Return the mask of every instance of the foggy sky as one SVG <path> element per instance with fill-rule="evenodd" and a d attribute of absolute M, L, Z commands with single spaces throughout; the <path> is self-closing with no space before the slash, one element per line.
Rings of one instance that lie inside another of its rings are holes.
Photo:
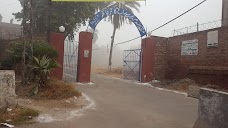
<path fill-rule="evenodd" d="M 141 21 L 144 26 L 148 31 L 153 29 L 157 27 L 179 15 L 197 4 L 203 0 L 147 0 L 146 4 L 145 6 L 145 2 L 140 2 L 142 6 L 141 7 L 141 12 L 135 14 Z M 171 36 L 173 30 L 193 25 L 197 23 L 197 22 L 202 23 L 221 19 L 222 11 L 222 0 L 208 0 L 203 4 L 174 22 L 154 32 L 153 35 L 162 36 Z M 22 9 L 18 0 L 0 0 L 0 12 L 3 17 L 3 22 L 9 22 L 13 17 L 12 13 L 18 12 Z M 110 23 L 103 20 L 97 26 L 97 30 L 99 31 L 99 35 L 97 43 L 99 45 L 104 45 L 106 46 L 110 44 L 113 27 Z M 137 29 L 134 24 L 130 25 L 127 24 L 117 31 L 115 41 L 117 43 L 139 36 L 139 33 Z M 139 39 L 123 45 L 120 45 L 121 49 L 128 49 L 135 46 L 139 45 L 142 39 Z M 82 30 L 86 28 L 82 28 Z M 14 22 L 15 24 L 15 19 Z"/>

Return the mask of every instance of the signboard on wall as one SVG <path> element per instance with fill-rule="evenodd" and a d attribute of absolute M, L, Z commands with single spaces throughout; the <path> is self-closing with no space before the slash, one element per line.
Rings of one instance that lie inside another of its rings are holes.
<path fill-rule="evenodd" d="M 182 42 L 181 55 L 184 55 L 182 56 L 187 55 L 198 55 L 198 39 L 193 39 L 195 40 L 187 40 Z"/>
<path fill-rule="evenodd" d="M 207 47 L 218 47 L 218 31 L 217 30 L 215 31 L 211 31 L 207 33 Z"/>

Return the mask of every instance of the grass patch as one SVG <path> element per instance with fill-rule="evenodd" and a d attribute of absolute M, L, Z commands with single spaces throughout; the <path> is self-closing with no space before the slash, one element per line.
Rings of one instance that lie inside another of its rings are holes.
<path fill-rule="evenodd" d="M 1 117 L 0 115 L 0 123 L 7 123 L 15 125 L 25 124 L 29 123 L 33 123 L 32 120 L 32 118 L 37 117 L 39 114 L 40 113 L 36 110 L 35 110 L 28 108 L 22 107 L 18 107 L 16 108 L 11 111 L 3 111 L 5 112 L 1 111 L 0 113 Z M 1 128 L 1 124 L 0 126 Z"/>
<path fill-rule="evenodd" d="M 79 97 L 83 94 L 77 90 L 76 91 L 75 85 L 70 83 L 66 83 L 66 82 L 54 79 L 52 79 L 48 82 L 47 86 L 40 89 L 38 95 L 33 98 L 38 99 L 46 100 L 49 99 L 54 99 L 58 100 L 70 98 L 74 96 Z"/>
<path fill-rule="evenodd" d="M 28 97 L 37 100 L 53 100 L 51 99 L 58 100 L 70 98 L 76 96 L 76 97 L 80 97 L 82 94 L 77 89 L 76 91 L 76 86 L 75 84 L 67 83 L 66 82 L 55 79 L 50 79 L 50 80 L 45 87 L 40 87 L 37 95 L 31 96 L 31 91 L 34 86 L 33 84 L 25 86 L 22 86 L 16 90 L 18 96 L 19 95 L 21 97 Z"/>

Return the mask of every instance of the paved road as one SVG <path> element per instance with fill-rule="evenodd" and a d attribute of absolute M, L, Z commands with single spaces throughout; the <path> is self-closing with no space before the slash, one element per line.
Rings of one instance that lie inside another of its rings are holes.
<path fill-rule="evenodd" d="M 25 127 L 32 128 L 192 128 L 196 118 L 197 110 L 197 105 L 198 101 L 195 99 L 189 98 L 183 95 L 177 94 L 171 92 L 161 91 L 140 85 L 133 82 L 116 79 L 114 79 L 99 75 L 93 75 L 93 82 L 97 84 L 95 86 L 87 85 L 81 85 L 77 88 L 92 98 L 96 103 L 96 110 L 90 109 L 83 113 L 85 115 L 78 118 L 74 118 L 68 121 L 55 122 L 44 124 L 39 123 L 27 126 Z"/>

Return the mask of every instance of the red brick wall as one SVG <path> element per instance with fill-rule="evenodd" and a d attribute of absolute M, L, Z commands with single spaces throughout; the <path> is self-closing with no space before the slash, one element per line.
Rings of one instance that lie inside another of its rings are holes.
<path fill-rule="evenodd" d="M 167 38 L 152 36 L 154 37 L 151 37 L 153 41 L 154 45 L 154 52 L 155 56 L 154 60 L 153 75 L 153 79 L 164 79 L 165 77 L 167 66 L 167 46 L 168 40 Z"/>
<path fill-rule="evenodd" d="M 215 68 L 220 67 L 224 68 L 228 67 L 228 28 L 223 27 L 225 28 L 219 28 L 190 34 L 182 35 L 174 37 L 169 38 L 167 49 L 167 64 L 168 66 L 166 70 L 166 78 L 173 79 L 185 78 L 188 77 L 196 80 L 201 83 L 206 84 L 208 83 L 217 84 L 224 86 L 228 83 L 228 76 L 222 74 L 226 74 L 227 73 L 217 74 L 219 73 L 211 74 L 204 73 L 196 74 L 191 74 L 189 71 L 189 67 L 192 66 L 196 66 L 201 67 L 210 66 Z M 182 41 L 188 40 L 192 40 L 194 39 L 198 39 L 198 55 L 194 56 L 195 55 L 189 56 L 181 56 L 181 49 Z M 210 31 L 215 31 L 213 30 L 218 30 L 219 45 L 215 48 L 208 48 L 207 45 L 207 33 Z M 212 69 L 214 68 L 210 68 L 210 70 Z M 223 71 L 226 72 L 226 70 Z"/>
<path fill-rule="evenodd" d="M 92 33 L 88 32 L 80 32 L 79 37 L 79 44 L 78 59 L 77 76 L 77 82 L 86 83 L 90 82 L 91 68 L 92 49 L 92 35 L 93 37 Z M 87 50 L 89 51 L 89 56 L 87 57 L 84 56 L 84 51 Z"/>
<path fill-rule="evenodd" d="M 142 77 L 142 82 L 146 82 L 150 81 L 154 79 L 158 79 L 160 80 L 165 78 L 166 71 L 167 67 L 167 46 L 168 40 L 167 38 L 152 36 L 154 37 L 148 38 L 146 38 L 142 40 L 142 74 L 141 79 Z"/>
<path fill-rule="evenodd" d="M 55 69 L 51 72 L 51 76 L 52 76 L 60 80 L 62 80 L 63 74 L 63 63 L 64 59 L 63 61 L 64 57 L 64 46 L 65 34 L 59 33 L 51 33 L 50 36 L 50 44 L 58 51 L 58 55 L 57 62 L 59 65 L 59 67 Z"/>
<path fill-rule="evenodd" d="M 141 49 L 142 47 L 142 65 L 141 78 L 141 82 L 148 82 L 152 80 L 153 80 L 154 76 L 154 72 L 155 56 L 155 47 L 154 43 L 155 44 L 151 38 L 146 38 L 142 40 Z"/>

